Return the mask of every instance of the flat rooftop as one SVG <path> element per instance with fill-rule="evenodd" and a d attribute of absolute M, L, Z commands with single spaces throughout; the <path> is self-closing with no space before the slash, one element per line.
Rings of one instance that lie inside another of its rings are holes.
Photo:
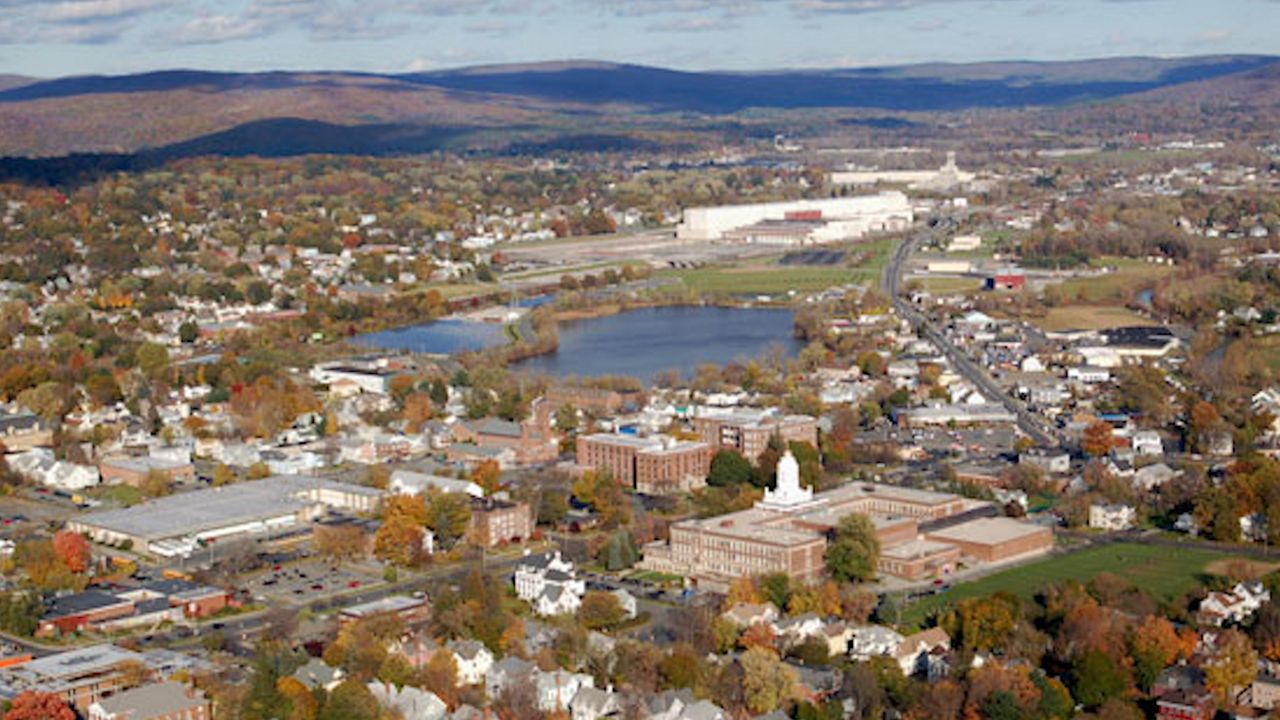
<path fill-rule="evenodd" d="M 386 613 L 399 612 L 423 606 L 427 603 L 424 599 L 407 596 L 396 595 L 342 609 L 341 614 L 354 617 L 364 617 Z"/>
<path fill-rule="evenodd" d="M 927 558 L 954 550 L 955 546 L 947 543 L 925 540 L 917 540 L 881 548 L 881 557 L 906 561 Z"/>
<path fill-rule="evenodd" d="M 63 679 L 106 670 L 128 661 L 142 662 L 141 654 L 110 644 L 102 644 L 68 651 L 36 659 L 19 666 L 14 669 L 51 679 Z"/>
<path fill-rule="evenodd" d="M 928 533 L 930 539 L 992 545 L 1008 542 L 1033 535 L 1049 532 L 1047 528 L 1009 518 L 982 518 Z"/>
<path fill-rule="evenodd" d="M 302 496 L 306 492 L 321 490 L 366 495 L 380 495 L 377 489 L 309 477 L 281 475 L 253 481 L 162 497 L 127 508 L 88 514 L 75 520 L 76 525 L 101 529 L 151 541 L 182 536 L 294 514 L 315 502 Z"/>

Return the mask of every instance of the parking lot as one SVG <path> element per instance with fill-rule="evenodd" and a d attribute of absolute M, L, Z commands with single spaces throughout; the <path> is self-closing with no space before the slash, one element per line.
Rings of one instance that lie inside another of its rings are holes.
<path fill-rule="evenodd" d="M 273 565 L 245 579 L 243 586 L 253 601 L 271 604 L 310 601 L 320 596 L 329 595 L 365 588 L 383 582 L 380 573 L 355 565 L 333 566 L 315 558 L 285 565 Z"/>

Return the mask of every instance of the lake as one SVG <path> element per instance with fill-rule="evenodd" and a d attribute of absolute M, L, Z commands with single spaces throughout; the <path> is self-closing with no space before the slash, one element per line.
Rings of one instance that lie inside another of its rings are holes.
<path fill-rule="evenodd" d="M 645 308 L 597 318 L 561 323 L 559 327 L 559 348 L 556 353 L 528 358 L 513 367 L 517 370 L 561 376 L 627 375 L 649 382 L 660 372 L 674 368 L 688 377 L 702 363 L 722 365 L 732 360 L 744 360 L 762 356 L 772 344 L 778 346 L 792 356 L 804 345 L 793 336 L 793 312 L 787 309 L 731 308 L 695 306 Z"/>
<path fill-rule="evenodd" d="M 502 325 L 453 319 L 442 319 L 429 323 L 364 334 L 351 339 L 352 344 L 383 350 L 404 350 L 417 353 L 446 354 L 482 348 L 506 342 L 506 337 Z"/>
<path fill-rule="evenodd" d="M 793 312 L 787 309 L 735 308 L 693 306 L 636 309 L 608 316 L 559 323 L 559 351 L 523 360 L 514 366 L 514 370 L 562 376 L 627 375 L 649 382 L 659 373 L 673 368 L 688 376 L 702 363 L 724 364 L 732 360 L 745 360 L 762 356 L 774 344 L 791 356 L 804 345 L 793 336 Z M 362 335 L 351 340 L 355 344 L 376 349 L 445 354 L 483 348 L 508 341 L 501 325 L 445 319 L 430 323 Z"/>

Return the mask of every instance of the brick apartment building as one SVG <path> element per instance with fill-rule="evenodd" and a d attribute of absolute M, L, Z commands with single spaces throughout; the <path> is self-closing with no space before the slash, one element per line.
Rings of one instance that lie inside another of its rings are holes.
<path fill-rule="evenodd" d="M 703 410 L 695 414 L 692 420 L 693 430 L 715 450 L 724 448 L 735 450 L 754 463 L 767 448 L 771 438 L 776 434 L 787 442 L 802 442 L 818 447 L 817 420 L 807 415 L 783 415 L 773 411 L 736 409 L 727 411 Z"/>
<path fill-rule="evenodd" d="M 526 540 L 533 534 L 535 525 L 532 510 L 526 503 L 513 502 L 490 498 L 472 500 L 472 508 L 468 539 L 473 544 L 485 547 L 492 547 L 505 542 L 518 542 Z"/>
<path fill-rule="evenodd" d="M 614 479 L 648 495 L 661 495 L 691 490 L 703 486 L 710 469 L 711 449 L 706 442 L 679 441 L 669 437 L 639 437 L 628 435 L 603 433 L 577 437 L 577 466 L 608 472 Z"/>
<path fill-rule="evenodd" d="M 126 484 L 136 487 L 141 486 L 152 472 L 159 473 L 168 479 L 170 484 L 195 481 L 195 469 L 193 463 L 161 458 L 119 456 L 104 458 L 99 465 L 102 482 L 108 485 Z"/>

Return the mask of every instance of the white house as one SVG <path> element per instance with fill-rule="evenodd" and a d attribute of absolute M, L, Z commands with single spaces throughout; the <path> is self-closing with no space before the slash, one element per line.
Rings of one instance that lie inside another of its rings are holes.
<path fill-rule="evenodd" d="M 60 460 L 56 460 L 52 451 L 46 448 L 34 448 L 24 452 L 10 455 L 6 458 L 9 465 L 14 471 L 32 481 L 51 488 L 72 492 L 96 486 L 100 483 L 100 473 L 96 467 L 80 465 Z"/>
<path fill-rule="evenodd" d="M 495 659 L 493 655 L 482 643 L 472 640 L 462 640 L 449 643 L 447 647 L 454 658 L 457 670 L 457 680 L 460 685 L 475 685 L 483 683 L 486 674 L 494 663 Z"/>
<path fill-rule="evenodd" d="M 900 634 L 887 627 L 876 625 L 854 628 L 852 636 L 849 641 L 849 655 L 853 660 L 866 661 L 876 657 L 895 656 L 905 638 Z"/>
<path fill-rule="evenodd" d="M 568 709 L 571 701 L 583 687 L 594 687 L 594 678 L 588 674 L 567 672 L 558 668 L 550 672 L 537 672 L 533 678 L 538 708 L 544 712 L 558 712 Z"/>
<path fill-rule="evenodd" d="M 557 551 L 552 554 L 525 558 L 517 567 L 513 578 L 517 596 L 532 605 L 535 612 L 543 616 L 570 614 L 576 612 L 586 591 L 585 582 L 577 576 L 573 564 L 563 559 Z"/>
<path fill-rule="evenodd" d="M 1136 470 L 1132 478 L 1133 483 L 1135 487 L 1148 492 L 1158 488 L 1170 480 L 1179 475 L 1179 473 L 1164 463 L 1155 463 Z"/>
<path fill-rule="evenodd" d="M 394 711 L 404 720 L 443 720 L 447 713 L 447 705 L 434 693 L 410 686 L 399 688 L 392 684 L 371 680 L 366 686 L 383 708 Z"/>
<path fill-rule="evenodd" d="M 1120 504 L 1096 504 L 1090 505 L 1089 520 L 1089 527 L 1112 531 L 1122 531 L 1132 528 L 1136 521 L 1136 512 L 1133 507 Z"/>
<path fill-rule="evenodd" d="M 1240 582 L 1229 592 L 1212 592 L 1201 602 L 1197 614 L 1197 620 L 1201 623 L 1219 627 L 1227 623 L 1241 623 L 1253 615 L 1264 603 L 1269 601 L 1271 597 L 1270 593 L 1260 581 Z"/>
<path fill-rule="evenodd" d="M 937 651 L 944 651 L 950 649 L 949 637 L 944 629 L 935 627 L 930 629 L 914 634 L 903 639 L 894 655 L 904 675 L 908 676 L 919 675 L 930 675 L 928 658 Z"/>
<path fill-rule="evenodd" d="M 1162 440 L 1158 432 L 1151 430 L 1142 430 L 1134 433 L 1131 439 L 1131 445 L 1135 453 L 1139 456 L 1160 456 L 1164 454 L 1164 449 Z"/>

